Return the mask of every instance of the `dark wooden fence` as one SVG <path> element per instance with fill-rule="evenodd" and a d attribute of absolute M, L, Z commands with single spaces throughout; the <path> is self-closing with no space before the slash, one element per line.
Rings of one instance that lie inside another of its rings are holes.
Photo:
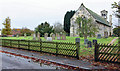
<path fill-rule="evenodd" d="M 116 45 L 100 44 L 97 44 L 96 42 L 95 47 L 95 61 L 102 61 L 116 63 L 120 63 L 120 46 Z"/>
<path fill-rule="evenodd" d="M 2 41 L 1 42 L 3 47 L 9 47 L 23 49 L 28 50 L 41 52 L 46 53 L 55 54 L 57 57 L 57 55 L 61 55 L 65 56 L 74 57 L 78 59 L 79 59 L 79 51 L 80 45 L 79 47 L 80 43 L 73 43 L 59 42 L 54 42 L 44 41 L 40 41 L 34 40 L 36 41 L 32 40 L 20 40 L 6 39 L 1 39 Z"/>

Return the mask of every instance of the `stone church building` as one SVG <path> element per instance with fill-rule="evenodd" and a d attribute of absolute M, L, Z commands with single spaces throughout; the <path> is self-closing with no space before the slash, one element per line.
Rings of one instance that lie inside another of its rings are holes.
<path fill-rule="evenodd" d="M 97 26 L 98 30 L 99 31 L 95 33 L 96 37 L 98 34 L 101 34 L 102 37 L 104 37 L 112 35 L 113 31 L 112 30 L 112 15 L 109 16 L 109 23 L 107 20 L 107 15 L 108 11 L 105 10 L 101 11 L 101 16 L 89 9 L 84 6 L 83 3 L 82 3 L 78 10 L 76 12 L 70 20 L 71 20 L 70 23 L 71 23 L 70 30 L 70 35 L 71 37 L 75 37 L 79 36 L 77 29 L 80 28 L 77 26 L 79 25 L 75 23 L 76 18 L 79 17 L 83 16 L 83 15 L 87 18 L 92 18 L 93 20 L 92 24 L 95 24 Z"/>

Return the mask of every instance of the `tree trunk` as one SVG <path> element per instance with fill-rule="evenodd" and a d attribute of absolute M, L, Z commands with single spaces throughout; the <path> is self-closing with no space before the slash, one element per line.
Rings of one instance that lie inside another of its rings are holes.
<path fill-rule="evenodd" d="M 84 35 L 84 39 L 87 39 L 87 35 Z"/>

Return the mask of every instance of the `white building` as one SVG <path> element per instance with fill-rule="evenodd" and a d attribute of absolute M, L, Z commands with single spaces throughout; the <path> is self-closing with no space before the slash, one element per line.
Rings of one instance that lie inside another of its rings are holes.
<path fill-rule="evenodd" d="M 113 32 L 112 27 L 112 15 L 109 16 L 109 23 L 107 20 L 107 15 L 108 11 L 104 10 L 101 11 L 101 16 L 91 10 L 87 8 L 82 4 L 81 5 L 71 19 L 71 20 L 70 24 L 71 22 L 70 30 L 70 36 L 72 37 L 79 36 L 79 35 L 78 31 L 77 31 L 79 27 L 78 24 L 75 23 L 75 19 L 76 21 L 77 17 L 80 17 L 84 15 L 86 18 L 92 18 L 93 19 L 93 23 L 91 24 L 94 24 L 99 28 L 97 33 L 94 34 L 96 35 L 101 34 L 102 38 L 103 37 L 107 35 L 108 36 L 112 34 L 113 33 L 112 30 Z"/>

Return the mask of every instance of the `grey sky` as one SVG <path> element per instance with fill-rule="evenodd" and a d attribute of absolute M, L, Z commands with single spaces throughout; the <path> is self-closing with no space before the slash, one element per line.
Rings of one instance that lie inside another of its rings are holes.
<path fill-rule="evenodd" d="M 73 10 L 77 10 L 81 4 L 82 3 L 84 3 L 85 6 L 95 12 L 99 14 L 100 16 L 100 11 L 104 9 L 108 11 L 108 16 L 113 13 L 111 7 L 111 5 L 114 1 L 117 2 L 120 0 L 98 0 L 100 1 L 96 0 L 0 0 L 0 29 L 3 28 L 2 22 L 3 23 L 5 18 L 9 16 L 11 20 L 11 27 L 14 28 L 19 28 L 26 27 L 30 29 L 34 30 L 35 27 L 42 22 L 48 21 L 51 25 L 55 23 L 55 22 L 59 22 L 63 24 L 63 22 L 64 16 L 67 11 Z M 113 21 L 114 25 L 116 23 L 117 25 L 117 20 L 114 16 L 113 19 L 114 17 Z"/>

